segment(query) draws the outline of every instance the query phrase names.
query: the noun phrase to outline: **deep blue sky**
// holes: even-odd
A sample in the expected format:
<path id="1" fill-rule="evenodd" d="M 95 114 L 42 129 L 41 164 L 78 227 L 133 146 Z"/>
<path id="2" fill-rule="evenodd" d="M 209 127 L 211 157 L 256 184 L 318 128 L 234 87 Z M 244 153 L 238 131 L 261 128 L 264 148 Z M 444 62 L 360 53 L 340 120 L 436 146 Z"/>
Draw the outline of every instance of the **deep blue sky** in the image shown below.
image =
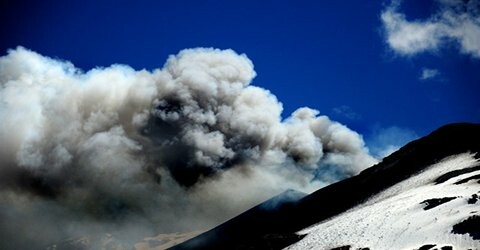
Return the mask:
<path id="1" fill-rule="evenodd" d="M 20 45 L 47 56 L 64 59 L 85 70 L 98 66 L 108 66 L 114 63 L 128 64 L 136 69 L 150 69 L 162 67 L 168 55 L 173 54 L 184 48 L 199 47 L 231 48 L 240 53 L 246 53 L 254 63 L 257 74 L 253 84 L 269 89 L 285 105 L 284 118 L 298 107 L 307 106 L 316 109 L 368 137 L 376 130 L 393 126 L 409 130 L 421 136 L 446 123 L 463 121 L 480 122 L 480 108 L 478 96 L 480 88 L 480 60 L 459 53 L 453 46 L 445 48 L 436 53 L 424 53 L 410 57 L 398 56 L 389 49 L 382 33 L 380 15 L 386 3 L 381 1 L 196 1 L 19 1 L 11 0 L 0 3 L 0 49 L 3 56 L 8 48 Z M 411 1 L 406 2 L 402 7 L 408 17 L 415 18 L 425 18 L 433 9 L 431 1 Z M 440 75 L 427 81 L 418 80 L 423 67 L 439 69 Z"/>

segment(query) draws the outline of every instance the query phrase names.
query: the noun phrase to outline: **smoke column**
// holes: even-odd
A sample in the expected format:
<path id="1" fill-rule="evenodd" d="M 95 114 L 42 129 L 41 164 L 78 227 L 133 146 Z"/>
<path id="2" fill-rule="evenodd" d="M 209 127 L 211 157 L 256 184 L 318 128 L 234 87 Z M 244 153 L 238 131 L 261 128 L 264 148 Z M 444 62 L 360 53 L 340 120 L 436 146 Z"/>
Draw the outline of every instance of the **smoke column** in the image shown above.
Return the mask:
<path id="1" fill-rule="evenodd" d="M 71 63 L 46 57 L 19 46 L 0 59 L 0 246 L 7 249 L 44 247 L 52 242 L 70 237 L 93 234 L 112 233 L 129 243 L 154 233 L 207 229 L 264 200 L 289 188 L 309 192 L 329 183 L 355 174 L 376 162 L 369 154 L 360 135 L 310 108 L 300 108 L 285 119 L 281 119 L 282 105 L 268 90 L 250 84 L 256 74 L 250 59 L 233 51 L 205 48 L 187 49 L 169 57 L 163 67 L 152 71 L 143 70 L 137 71 L 126 65 L 114 65 L 82 72 Z"/>

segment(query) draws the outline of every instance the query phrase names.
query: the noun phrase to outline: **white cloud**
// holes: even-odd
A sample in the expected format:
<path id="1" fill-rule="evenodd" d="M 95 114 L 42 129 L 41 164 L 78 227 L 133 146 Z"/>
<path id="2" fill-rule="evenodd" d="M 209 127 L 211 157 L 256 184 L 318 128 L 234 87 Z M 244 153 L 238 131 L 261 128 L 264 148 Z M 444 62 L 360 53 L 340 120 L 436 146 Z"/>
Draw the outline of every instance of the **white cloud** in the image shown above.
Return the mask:
<path id="1" fill-rule="evenodd" d="M 390 48 L 402 55 L 413 55 L 421 52 L 432 51 L 436 51 L 440 48 L 452 42 L 457 44 L 461 53 L 468 54 L 475 58 L 480 58 L 480 0 L 472 0 L 467 2 L 456 0 L 437 0 L 439 7 L 438 11 L 426 20 L 407 20 L 405 14 L 399 12 L 399 8 L 401 1 L 392 1 L 391 5 L 382 12 L 381 18 L 386 37 L 386 41 Z"/>
<path id="2" fill-rule="evenodd" d="M 423 68 L 419 79 L 422 80 L 426 80 L 434 78 L 440 74 L 440 72 L 436 69 Z"/>

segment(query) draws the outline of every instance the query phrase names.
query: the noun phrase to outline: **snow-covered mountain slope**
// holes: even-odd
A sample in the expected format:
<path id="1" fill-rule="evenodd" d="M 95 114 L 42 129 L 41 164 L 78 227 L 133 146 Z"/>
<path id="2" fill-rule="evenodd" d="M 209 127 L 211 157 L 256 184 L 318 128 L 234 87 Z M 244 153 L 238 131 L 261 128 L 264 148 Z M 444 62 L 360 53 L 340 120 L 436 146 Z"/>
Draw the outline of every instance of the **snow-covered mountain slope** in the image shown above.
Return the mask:
<path id="1" fill-rule="evenodd" d="M 480 210 L 479 191 L 480 167 L 477 160 L 480 155 L 480 124 L 459 123 L 443 126 L 430 134 L 406 145 L 377 164 L 355 176 L 330 185 L 298 200 L 290 200 L 283 206 L 264 207 L 258 206 L 196 237 L 174 247 L 174 249 L 363 249 L 454 249 L 480 249 Z"/>
<path id="2" fill-rule="evenodd" d="M 480 220 L 476 220 L 477 229 L 473 228 L 467 232 L 460 232 L 453 228 L 469 218 L 477 218 L 480 214 L 480 202 L 477 197 L 480 193 L 480 164 L 473 154 L 465 153 L 449 157 L 427 168 L 423 171 L 377 194 L 362 204 L 336 216 L 299 232 L 300 235 L 306 235 L 303 239 L 287 248 L 291 250 L 316 249 L 333 249 L 341 247 L 355 249 L 367 248 L 372 249 L 418 249 L 423 246 L 426 250 L 427 245 L 439 249 L 480 249 Z"/>

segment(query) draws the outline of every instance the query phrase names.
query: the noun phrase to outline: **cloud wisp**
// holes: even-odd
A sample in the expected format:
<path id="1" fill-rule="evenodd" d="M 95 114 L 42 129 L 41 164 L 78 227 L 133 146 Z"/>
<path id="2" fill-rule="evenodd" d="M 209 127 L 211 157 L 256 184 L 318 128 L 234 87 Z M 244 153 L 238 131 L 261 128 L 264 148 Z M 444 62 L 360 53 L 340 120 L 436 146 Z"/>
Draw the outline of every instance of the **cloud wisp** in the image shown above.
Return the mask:
<path id="1" fill-rule="evenodd" d="M 420 76 L 419 79 L 424 81 L 427 80 L 432 79 L 438 76 L 440 73 L 437 69 L 423 68 Z"/>
<path id="2" fill-rule="evenodd" d="M 71 63 L 49 58 L 19 46 L 0 58 L 0 181 L 0 245 L 9 249 L 36 246 L 42 247 L 56 240 L 73 236 L 112 233 L 129 243 L 156 232 L 172 232 L 208 228 L 263 200 L 289 188 L 309 192 L 327 183 L 316 173 L 325 166 L 342 175 L 335 175 L 336 180 L 355 174 L 377 161 L 369 154 L 360 135 L 310 108 L 300 108 L 285 120 L 281 120 L 282 104 L 267 90 L 250 84 L 256 74 L 250 59 L 233 51 L 203 48 L 187 49 L 169 57 L 163 68 L 137 71 L 125 65 L 114 65 L 82 72 Z"/>
<path id="3" fill-rule="evenodd" d="M 401 1 L 395 0 L 381 13 L 381 19 L 385 35 L 386 42 L 391 49 L 400 55 L 409 56 L 428 51 L 433 52 L 438 51 L 441 47 L 453 43 L 458 47 L 461 53 L 469 55 L 474 58 L 480 58 L 480 0 L 465 1 L 457 0 L 436 0 L 439 6 L 438 11 L 426 20 L 408 20 L 406 16 L 399 11 Z"/>
<path id="4" fill-rule="evenodd" d="M 361 119 L 361 115 L 360 115 L 353 110 L 350 106 L 346 105 L 343 105 L 333 108 L 333 113 L 342 117 L 344 117 L 350 120 L 356 120 Z"/>

